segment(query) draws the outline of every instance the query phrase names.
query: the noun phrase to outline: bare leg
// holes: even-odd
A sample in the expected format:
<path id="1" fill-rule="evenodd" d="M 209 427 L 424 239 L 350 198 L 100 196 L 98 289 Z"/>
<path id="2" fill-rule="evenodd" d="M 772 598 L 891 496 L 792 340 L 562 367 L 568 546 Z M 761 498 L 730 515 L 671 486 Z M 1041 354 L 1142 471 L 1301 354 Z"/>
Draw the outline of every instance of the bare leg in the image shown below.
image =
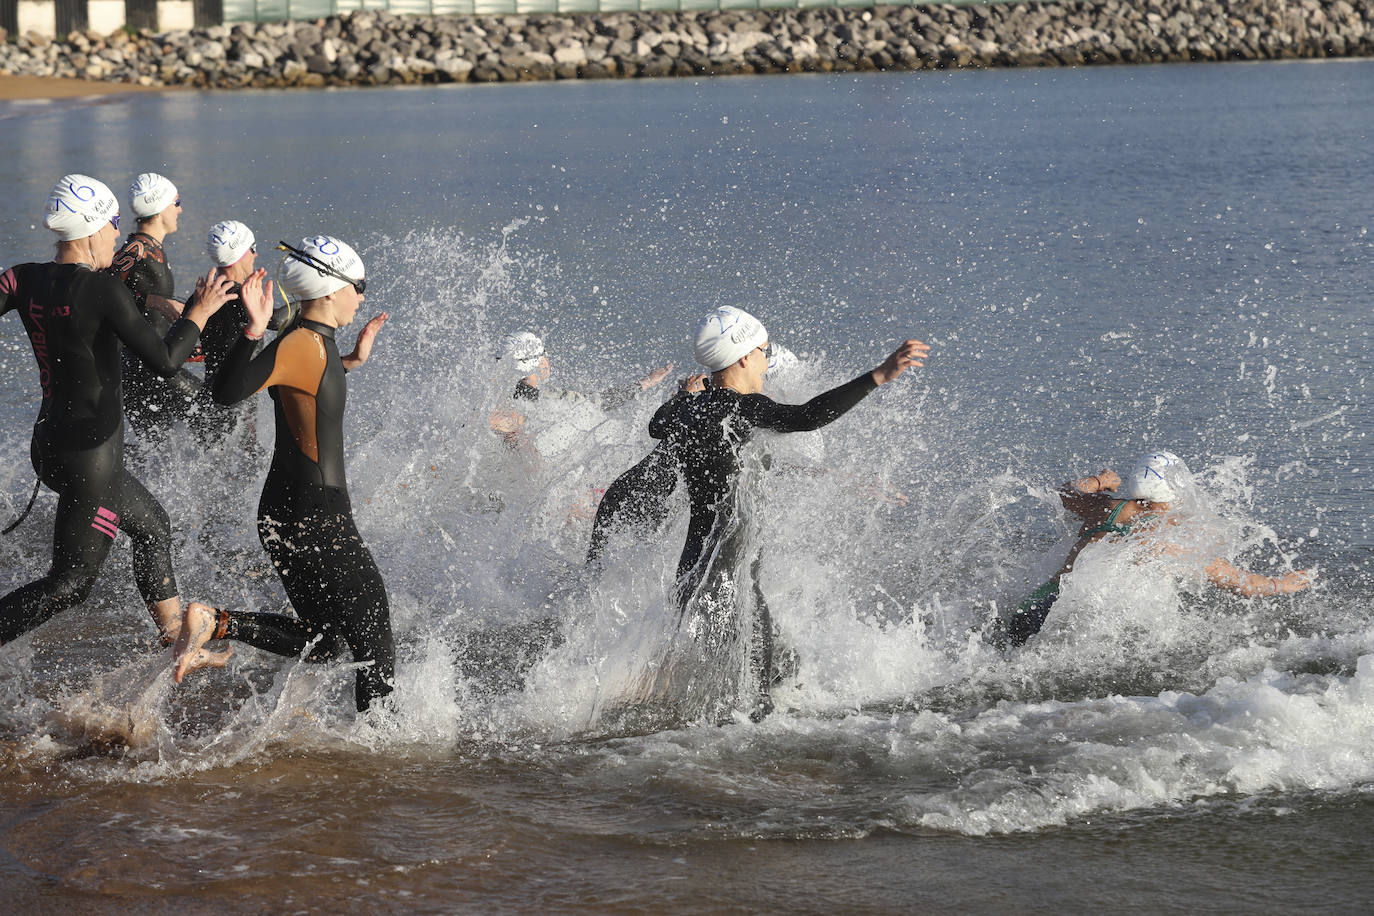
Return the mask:
<path id="1" fill-rule="evenodd" d="M 176 639 L 174 649 L 174 679 L 179 684 L 189 672 L 209 667 L 223 667 L 234 653 L 232 647 L 218 652 L 212 652 L 204 648 L 205 643 L 214 637 L 217 621 L 217 611 L 206 604 L 192 601 L 187 604 Z"/>
<path id="2" fill-rule="evenodd" d="M 182 617 L 182 609 L 178 595 L 173 597 L 147 604 L 148 611 L 158 628 L 160 640 L 163 646 L 173 646 L 181 627 Z"/>

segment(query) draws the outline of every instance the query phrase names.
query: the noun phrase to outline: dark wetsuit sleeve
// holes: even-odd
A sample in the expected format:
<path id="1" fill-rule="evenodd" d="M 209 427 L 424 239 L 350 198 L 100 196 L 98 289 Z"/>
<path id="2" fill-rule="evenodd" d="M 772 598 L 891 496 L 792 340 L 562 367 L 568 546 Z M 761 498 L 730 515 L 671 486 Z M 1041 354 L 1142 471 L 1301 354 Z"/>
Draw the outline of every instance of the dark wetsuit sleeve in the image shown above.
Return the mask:
<path id="1" fill-rule="evenodd" d="M 241 335 L 230 352 L 225 364 L 215 379 L 213 392 L 216 402 L 225 405 L 234 404 L 269 386 L 279 385 L 308 392 L 312 395 L 317 391 L 326 367 L 326 357 L 314 334 L 297 331 L 275 340 L 254 358 L 255 341 Z"/>
<path id="2" fill-rule="evenodd" d="M 159 285 L 147 260 L 142 260 L 135 263 L 123 276 L 123 280 L 133 295 L 136 303 L 140 308 L 145 307 L 146 300 L 149 294 L 155 292 L 161 295 L 166 295 L 157 290 Z"/>
<path id="3" fill-rule="evenodd" d="M 231 405 L 246 399 L 262 389 L 270 378 L 276 362 L 277 351 L 283 338 L 277 338 L 254 359 L 255 341 L 241 334 L 230 350 L 224 363 L 214 380 L 212 393 L 216 402 L 223 405 Z"/>
<path id="4" fill-rule="evenodd" d="M 112 277 L 102 276 L 97 279 L 108 280 L 108 295 L 98 297 L 104 311 L 104 318 L 127 348 L 155 373 L 164 378 L 170 378 L 176 374 L 194 348 L 199 336 L 199 328 L 190 320 L 182 318 L 173 323 L 165 338 L 161 339 L 138 310 L 127 288 Z"/>
<path id="5" fill-rule="evenodd" d="M 661 440 L 666 438 L 675 424 L 677 414 L 685 405 L 685 399 L 692 397 L 692 392 L 680 391 L 661 405 L 650 420 L 648 430 L 652 438 Z"/>
<path id="6" fill-rule="evenodd" d="M 834 421 L 854 407 L 878 385 L 869 371 L 851 381 L 823 393 L 800 405 L 781 404 L 763 395 L 748 395 L 741 400 L 741 415 L 755 427 L 783 432 L 797 432 L 815 430 Z"/>

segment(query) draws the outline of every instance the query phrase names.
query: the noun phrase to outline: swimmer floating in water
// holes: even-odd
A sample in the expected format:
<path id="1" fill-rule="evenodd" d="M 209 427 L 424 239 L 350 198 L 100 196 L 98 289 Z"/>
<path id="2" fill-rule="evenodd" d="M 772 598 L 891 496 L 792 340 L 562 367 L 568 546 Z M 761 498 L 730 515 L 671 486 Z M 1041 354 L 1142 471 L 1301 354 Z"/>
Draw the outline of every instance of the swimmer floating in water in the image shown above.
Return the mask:
<path id="1" fill-rule="evenodd" d="M 1059 571 L 1026 598 L 1009 619 L 996 621 L 991 641 L 1000 648 L 1020 646 L 1039 631 L 1059 596 L 1061 578 L 1072 571 L 1078 555 L 1090 544 L 1106 540 L 1120 541 L 1129 538 L 1154 538 L 1156 550 L 1165 555 L 1177 556 L 1181 549 L 1160 539 L 1161 526 L 1179 521 L 1167 515 L 1179 497 L 1173 484 L 1185 469 L 1181 460 L 1171 452 L 1161 451 L 1143 455 L 1124 483 L 1111 469 L 1064 484 L 1058 492 L 1064 506 L 1083 520 L 1077 538 Z M 1212 585 L 1248 597 L 1293 593 L 1310 587 L 1316 574 L 1311 571 L 1293 571 L 1277 577 L 1243 571 L 1225 559 L 1215 558 L 1202 569 Z"/>
<path id="2" fill-rule="evenodd" d="M 843 416 L 877 387 L 894 380 L 928 356 L 930 347 L 918 340 L 906 340 L 879 367 L 800 405 L 779 404 L 760 392 L 769 366 L 769 336 L 763 324 L 744 310 L 725 306 L 709 314 L 697 330 L 694 349 L 697 361 L 712 372 L 707 390 L 697 394 L 679 394 L 660 408 L 650 423 L 650 435 L 663 441 L 670 460 L 681 468 L 686 480 L 691 510 L 688 531 L 677 569 L 677 596 L 684 615 L 690 607 L 698 608 L 709 634 L 728 642 L 737 631 L 740 608 L 736 605 L 734 580 L 740 560 L 729 547 L 736 525 L 736 490 L 742 467 L 741 452 L 755 431 L 799 432 L 819 429 Z M 749 712 L 758 721 L 772 710 L 769 686 L 773 651 L 771 618 L 756 584 L 748 669 L 756 695 Z"/>
<path id="3" fill-rule="evenodd" d="M 354 250 L 337 239 L 323 235 L 305 239 L 299 249 L 284 246 L 290 254 L 280 276 L 289 294 L 301 303 L 301 315 L 290 330 L 253 356 L 272 316 L 271 284 L 245 283 L 241 295 L 250 320 L 215 381 L 215 398 L 230 405 L 266 388 L 272 398 L 276 423 L 275 450 L 259 503 L 258 533 L 291 602 L 296 616 L 217 609 L 190 602 L 176 647 L 175 680 L 204 665 L 209 639 L 233 639 L 282 656 L 304 656 L 308 662 L 326 662 L 351 653 L 354 662 L 365 663 L 356 672 L 355 699 L 359 712 L 392 691 L 395 654 L 388 599 L 380 571 L 359 534 L 352 515 L 344 468 L 343 419 L 346 396 L 345 373 L 367 363 L 375 339 L 388 317 L 384 312 L 370 320 L 359 333 L 353 353 L 341 357 L 334 340 L 337 329 L 352 322 L 365 296 L 364 264 Z"/>

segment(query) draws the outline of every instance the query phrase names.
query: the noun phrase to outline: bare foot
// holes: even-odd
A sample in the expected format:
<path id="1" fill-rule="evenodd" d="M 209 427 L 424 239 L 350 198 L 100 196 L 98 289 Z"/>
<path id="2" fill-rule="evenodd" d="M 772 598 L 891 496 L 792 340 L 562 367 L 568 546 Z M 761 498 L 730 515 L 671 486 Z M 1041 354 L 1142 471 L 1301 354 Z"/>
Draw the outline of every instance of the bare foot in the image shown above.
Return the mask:
<path id="1" fill-rule="evenodd" d="M 232 648 L 216 652 L 206 650 L 204 646 L 214 635 L 218 615 L 214 608 L 199 602 L 189 602 L 186 606 L 174 649 L 175 666 L 173 674 L 175 682 L 180 683 L 188 673 L 208 667 L 223 667 L 234 653 Z"/>

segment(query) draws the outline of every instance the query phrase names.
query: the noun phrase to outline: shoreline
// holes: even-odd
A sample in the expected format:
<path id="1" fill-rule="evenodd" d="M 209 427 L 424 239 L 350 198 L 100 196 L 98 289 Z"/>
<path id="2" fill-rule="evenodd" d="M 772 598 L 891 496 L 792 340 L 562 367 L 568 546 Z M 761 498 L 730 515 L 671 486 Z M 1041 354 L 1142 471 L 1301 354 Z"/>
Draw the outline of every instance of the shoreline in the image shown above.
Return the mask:
<path id="1" fill-rule="evenodd" d="M 167 88 L 291 88 L 782 73 L 1047 67 L 1170 62 L 1374 57 L 1374 2 L 1338 0 L 1155 0 L 1139 6 L 1129 0 L 1073 0 L 973 6 L 810 7 L 793 9 L 468 16 L 403 16 L 374 11 L 349 13 L 312 21 L 228 24 L 170 33 L 73 33 L 60 43 L 29 33 L 0 45 L 0 92 L 49 92 L 48 98 Z M 5 99 L 45 97 L 5 94 Z"/>
<path id="2" fill-rule="evenodd" d="M 90 98 L 138 92 L 165 91 L 174 87 L 143 86 L 119 82 L 62 77 L 0 75 L 0 102 L 35 102 Z"/>

